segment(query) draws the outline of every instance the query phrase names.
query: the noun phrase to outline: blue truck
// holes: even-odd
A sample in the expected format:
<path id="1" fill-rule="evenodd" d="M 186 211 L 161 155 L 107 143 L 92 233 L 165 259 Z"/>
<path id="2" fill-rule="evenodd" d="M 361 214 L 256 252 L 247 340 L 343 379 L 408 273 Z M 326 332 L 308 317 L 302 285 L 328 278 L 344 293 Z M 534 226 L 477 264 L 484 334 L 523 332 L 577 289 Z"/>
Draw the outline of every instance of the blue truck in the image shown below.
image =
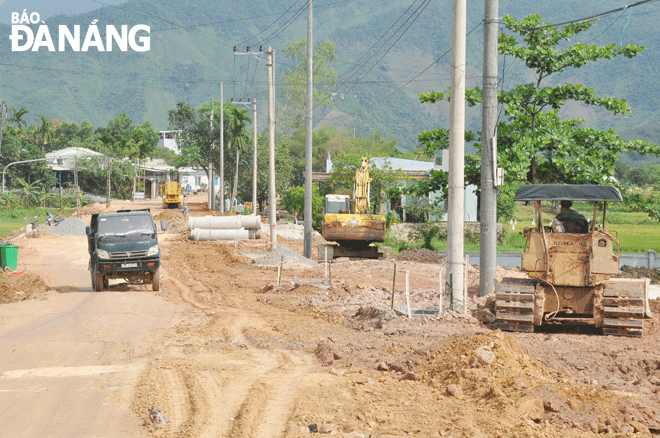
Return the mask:
<path id="1" fill-rule="evenodd" d="M 91 275 L 92 288 L 96 291 L 101 291 L 107 287 L 110 279 L 123 279 L 128 282 L 151 284 L 154 291 L 158 291 L 160 287 L 160 250 L 157 237 L 157 229 L 149 209 L 121 211 L 93 214 L 90 225 L 85 228 L 88 239 L 88 248 L 90 256 L 89 268 Z M 164 220 L 160 222 L 162 231 L 167 230 L 167 224 Z"/>

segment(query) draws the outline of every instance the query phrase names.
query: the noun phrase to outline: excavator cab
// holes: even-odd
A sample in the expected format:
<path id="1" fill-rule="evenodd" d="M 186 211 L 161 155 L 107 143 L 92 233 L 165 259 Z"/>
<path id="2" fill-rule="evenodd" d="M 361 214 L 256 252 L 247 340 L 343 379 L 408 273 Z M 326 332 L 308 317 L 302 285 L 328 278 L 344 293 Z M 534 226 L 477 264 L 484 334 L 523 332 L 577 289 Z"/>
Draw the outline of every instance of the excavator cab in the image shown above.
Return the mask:
<path id="1" fill-rule="evenodd" d="M 497 283 L 496 318 L 505 330 L 518 331 L 533 331 L 534 327 L 544 324 L 591 325 L 602 329 L 604 334 L 631 336 L 642 336 L 644 319 L 651 317 L 648 302 L 648 278 L 639 280 L 611 278 L 619 273 L 619 248 L 618 233 L 606 229 L 607 202 L 622 202 L 623 198 L 617 188 L 609 185 L 582 185 L 553 184 L 549 185 L 526 185 L 517 191 L 514 200 L 522 202 L 534 202 L 536 228 L 524 230 L 526 242 L 521 262 L 521 270 L 529 275 L 529 279 L 506 278 Z M 544 225 L 541 213 L 541 202 L 562 200 L 594 202 L 593 214 L 586 233 L 557 232 L 558 227 Z M 602 203 L 602 222 L 598 215 L 599 207 Z"/>

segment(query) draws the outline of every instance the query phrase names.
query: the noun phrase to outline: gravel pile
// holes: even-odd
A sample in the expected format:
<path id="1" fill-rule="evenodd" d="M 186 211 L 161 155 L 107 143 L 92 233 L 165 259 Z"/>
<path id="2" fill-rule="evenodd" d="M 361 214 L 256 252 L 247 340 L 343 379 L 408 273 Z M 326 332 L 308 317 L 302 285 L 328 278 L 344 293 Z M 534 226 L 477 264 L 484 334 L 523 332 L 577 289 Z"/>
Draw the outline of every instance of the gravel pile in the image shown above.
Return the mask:
<path id="1" fill-rule="evenodd" d="M 87 222 L 81 219 L 74 217 L 67 217 L 56 226 L 50 226 L 44 225 L 40 226 L 40 229 L 54 234 L 63 235 L 67 235 L 82 236 L 86 235 L 85 229 L 88 224 Z"/>
<path id="2" fill-rule="evenodd" d="M 316 262 L 305 257 L 286 247 L 279 246 L 273 251 L 260 251 L 262 252 L 247 251 L 243 252 L 243 255 L 250 258 L 255 259 L 256 264 L 263 266 L 276 266 L 283 260 L 285 264 L 308 264 L 311 266 L 318 264 Z"/>

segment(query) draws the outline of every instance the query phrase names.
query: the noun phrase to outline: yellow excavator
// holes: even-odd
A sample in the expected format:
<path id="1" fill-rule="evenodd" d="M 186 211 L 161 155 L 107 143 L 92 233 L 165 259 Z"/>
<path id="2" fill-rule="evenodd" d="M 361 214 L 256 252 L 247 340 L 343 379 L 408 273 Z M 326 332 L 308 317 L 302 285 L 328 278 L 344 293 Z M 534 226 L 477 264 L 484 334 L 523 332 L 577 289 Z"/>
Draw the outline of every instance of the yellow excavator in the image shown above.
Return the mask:
<path id="1" fill-rule="evenodd" d="M 325 200 L 325 211 L 322 232 L 324 240 L 336 243 L 319 248 L 319 256 L 323 257 L 327 249 L 329 259 L 341 257 L 366 258 L 383 258 L 391 254 L 391 248 L 382 246 L 377 248 L 373 246 L 373 242 L 384 242 L 386 233 L 386 217 L 381 214 L 370 214 L 370 199 L 369 194 L 371 181 L 367 157 L 362 157 L 360 166 L 354 178 L 353 205 L 351 205 L 351 198 L 347 195 L 327 194 Z"/>
<path id="2" fill-rule="evenodd" d="M 496 284 L 496 322 L 503 330 L 533 332 L 535 326 L 556 324 L 561 325 L 589 325 L 602 330 L 603 334 L 625 336 L 642 337 L 644 329 L 644 320 L 652 317 L 648 300 L 649 279 L 633 279 L 611 278 L 619 274 L 619 244 L 617 232 L 606 228 L 607 202 L 622 202 L 623 198 L 617 188 L 609 185 L 585 185 L 552 184 L 548 185 L 527 185 L 519 188 L 513 201 L 531 202 L 535 203 L 536 227 L 524 229 L 526 243 L 521 262 L 521 270 L 527 273 L 529 278 L 504 278 Z M 543 225 L 541 214 L 541 201 L 588 201 L 594 203 L 593 216 L 586 229 L 579 232 L 556 232 L 561 228 Z M 602 221 L 597 217 L 599 203 L 602 203 Z"/>
<path id="3" fill-rule="evenodd" d="M 163 197 L 163 208 L 182 208 L 182 188 L 181 184 L 175 181 L 169 181 L 161 185 L 161 193 Z"/>

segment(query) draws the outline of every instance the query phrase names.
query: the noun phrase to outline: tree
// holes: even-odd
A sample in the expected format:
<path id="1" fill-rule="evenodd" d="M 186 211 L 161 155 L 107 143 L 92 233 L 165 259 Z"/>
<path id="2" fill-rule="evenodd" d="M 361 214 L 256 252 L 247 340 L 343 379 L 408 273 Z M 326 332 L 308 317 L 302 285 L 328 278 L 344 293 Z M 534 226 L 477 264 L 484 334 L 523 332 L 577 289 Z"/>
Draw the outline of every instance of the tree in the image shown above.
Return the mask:
<path id="1" fill-rule="evenodd" d="M 219 101 L 213 103 L 214 115 L 213 134 L 210 128 L 211 103 L 204 104 L 197 112 L 189 103 L 179 102 L 176 108 L 168 111 L 169 128 L 181 131 L 178 143 L 182 153 L 176 164 L 178 167 L 185 166 L 194 166 L 202 168 L 210 178 L 210 170 L 209 163 L 213 163 L 214 169 L 219 169 L 219 147 L 215 146 L 211 150 L 211 139 L 216 143 L 220 137 L 220 122 L 221 106 Z M 232 146 L 238 146 L 242 144 L 247 144 L 246 124 L 250 120 L 247 114 L 247 110 L 238 108 L 232 103 L 224 103 L 224 121 L 225 163 L 227 157 L 232 155 Z M 234 147 L 234 165 L 240 159 Z"/>
<path id="2" fill-rule="evenodd" d="M 642 140 L 624 141 L 611 129 L 603 131 L 584 126 L 585 121 L 579 118 L 563 119 L 559 110 L 570 100 L 602 112 L 609 112 L 617 116 L 631 113 L 624 99 L 598 96 L 593 88 L 584 85 L 561 82 L 558 76 L 570 68 L 580 68 L 589 63 L 621 56 L 634 59 L 645 47 L 630 44 L 622 46 L 612 44 L 601 47 L 594 44 L 576 43 L 568 44 L 575 37 L 589 30 L 596 22 L 590 21 L 568 24 L 560 28 L 546 25 L 537 13 L 519 21 L 507 15 L 503 18 L 506 28 L 519 36 L 501 34 L 499 38 L 499 52 L 520 60 L 530 69 L 535 81 L 517 85 L 510 90 L 498 92 L 498 101 L 503 107 L 504 119 L 499 122 L 497 136 L 499 167 L 505 168 L 505 180 L 509 182 L 522 181 L 529 183 L 599 183 L 614 175 L 618 154 L 633 151 L 643 154 L 659 154 L 660 148 Z M 448 130 L 439 129 L 420 133 L 419 139 L 431 154 L 447 147 Z M 466 90 L 466 100 L 470 106 L 482 104 L 481 88 Z M 466 167 L 466 179 L 474 184 L 479 182 L 480 167 L 477 159 L 475 165 Z M 448 93 L 420 93 L 421 102 L 433 103 L 449 97 Z M 476 141 L 475 148 L 480 149 L 479 134 L 467 131 L 465 141 Z"/>
<path id="3" fill-rule="evenodd" d="M 46 146 L 49 146 L 53 135 L 53 124 L 50 119 L 43 115 L 39 115 L 41 123 L 37 130 L 39 137 L 39 142 L 43 153 L 50 149 Z"/>
<path id="4" fill-rule="evenodd" d="M 11 212 L 11 206 L 17 202 L 18 198 L 14 189 L 11 190 L 4 193 L 0 193 L 0 203 L 6 206 L 7 210 Z"/>
<path id="5" fill-rule="evenodd" d="M 109 121 L 107 127 L 103 127 L 97 128 L 97 132 L 105 147 L 104 154 L 111 157 L 124 158 L 130 155 L 134 145 L 132 141 L 135 130 L 132 119 L 124 112 Z"/>
<path id="6" fill-rule="evenodd" d="M 8 123 L 14 123 L 18 131 L 22 131 L 23 128 L 27 127 L 27 123 L 23 118 L 30 112 L 25 108 L 23 107 L 19 109 L 13 108 L 9 108 L 10 115 L 8 119 Z"/>
<path id="7" fill-rule="evenodd" d="M 286 65 L 295 65 L 282 73 L 284 101 L 281 118 L 279 124 L 286 133 L 300 131 L 304 132 L 304 117 L 306 105 L 307 69 L 307 38 L 288 43 L 283 51 L 284 56 L 288 59 Z M 329 97 L 337 82 L 337 76 L 332 67 L 332 62 L 336 59 L 334 43 L 327 39 L 315 46 L 313 53 L 313 73 L 314 77 L 313 100 L 314 105 L 328 106 L 332 103 Z"/>
<path id="8" fill-rule="evenodd" d="M 225 128 L 225 135 L 228 140 L 227 144 L 229 151 L 233 150 L 235 153 L 234 159 L 235 171 L 230 200 L 230 205 L 233 206 L 238 192 L 240 153 L 247 149 L 250 137 L 247 132 L 246 125 L 249 120 L 248 112 L 246 109 L 237 107 L 232 105 L 223 120 Z"/>
<path id="9" fill-rule="evenodd" d="M 268 137 L 264 135 L 258 135 L 258 141 L 257 174 L 257 200 L 262 209 L 266 206 L 268 201 L 269 179 L 269 152 Z M 275 187 L 276 193 L 282 193 L 290 187 L 293 176 L 293 170 L 291 154 L 286 143 L 280 141 L 276 141 L 275 146 L 275 168 L 276 176 Z M 246 198 L 251 198 L 252 190 L 252 177 L 248 178 L 243 178 L 239 180 L 239 190 L 244 194 Z M 250 163 L 252 159 L 250 156 Z"/>
<path id="10" fill-rule="evenodd" d="M 40 181 L 39 180 L 29 183 L 23 178 L 18 178 L 18 181 L 22 188 L 22 196 L 27 207 L 30 208 L 32 200 L 35 204 L 38 203 L 39 196 L 41 193 Z"/>
<path id="11" fill-rule="evenodd" d="M 297 218 L 304 209 L 305 197 L 305 188 L 302 186 L 296 186 L 290 188 L 283 194 L 281 202 L 283 207 Z M 315 227 L 318 228 L 322 222 L 322 218 L 324 199 L 319 193 L 317 186 L 314 184 L 312 192 L 312 207 L 313 219 Z"/>
<path id="12" fill-rule="evenodd" d="M 370 159 L 369 164 L 371 182 L 369 199 L 370 197 L 371 211 L 374 213 L 380 213 L 380 207 L 386 196 L 389 197 L 390 192 L 389 189 L 396 186 L 397 180 L 404 180 L 405 176 L 400 170 L 396 170 L 387 165 L 381 171 Z M 361 157 L 366 155 L 347 154 L 338 156 L 333 159 L 333 170 L 330 180 L 333 187 L 332 192 L 338 194 L 353 195 L 353 179 L 356 175 L 356 171 L 361 165 Z"/>

